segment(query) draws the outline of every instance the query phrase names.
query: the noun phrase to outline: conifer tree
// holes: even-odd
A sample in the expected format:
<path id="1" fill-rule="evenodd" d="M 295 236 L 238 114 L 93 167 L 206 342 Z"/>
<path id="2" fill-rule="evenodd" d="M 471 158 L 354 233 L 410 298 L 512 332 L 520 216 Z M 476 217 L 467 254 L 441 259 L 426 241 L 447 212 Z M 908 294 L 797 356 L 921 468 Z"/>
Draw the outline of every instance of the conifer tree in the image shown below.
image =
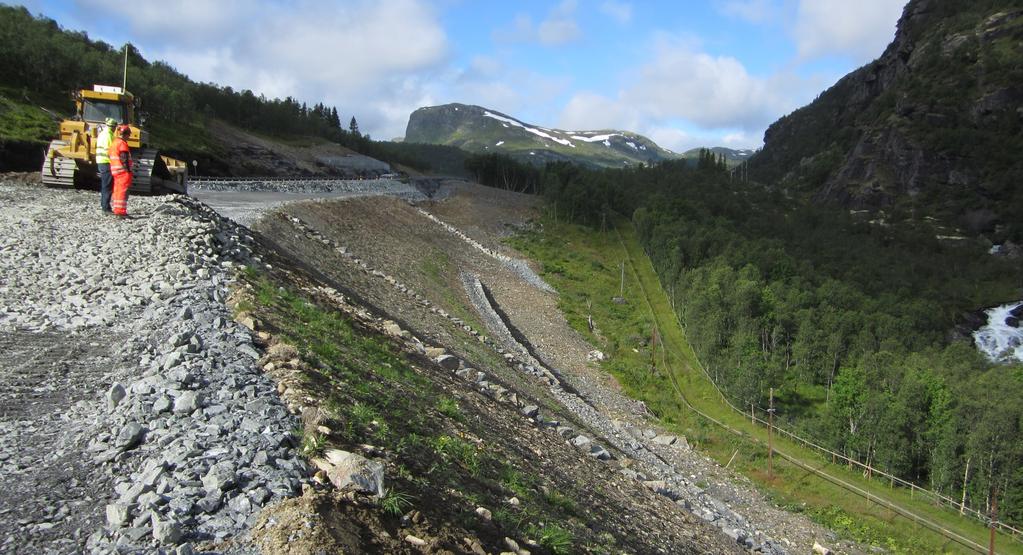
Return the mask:
<path id="1" fill-rule="evenodd" d="M 358 124 L 355 117 L 353 115 L 350 122 L 349 129 L 352 134 L 356 136 L 361 136 L 359 130 Z"/>

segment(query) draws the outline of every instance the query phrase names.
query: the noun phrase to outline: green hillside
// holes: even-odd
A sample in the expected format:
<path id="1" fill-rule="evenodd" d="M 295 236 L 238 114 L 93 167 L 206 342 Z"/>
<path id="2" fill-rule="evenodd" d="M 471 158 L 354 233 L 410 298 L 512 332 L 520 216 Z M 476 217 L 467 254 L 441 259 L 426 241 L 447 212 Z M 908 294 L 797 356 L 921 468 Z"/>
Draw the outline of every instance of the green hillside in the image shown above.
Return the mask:
<path id="1" fill-rule="evenodd" d="M 542 127 L 526 123 L 496 111 L 476 106 L 461 104 L 446 105 L 420 108 L 411 114 L 407 128 L 405 142 L 451 145 L 472 153 L 503 154 L 536 166 L 551 162 L 571 162 L 594 167 L 622 167 L 653 163 L 676 158 L 676 154 L 662 148 L 646 137 L 626 131 L 610 130 L 584 131 L 567 131 Z"/>
<path id="2" fill-rule="evenodd" d="M 215 174 L 232 171 L 226 148 L 208 129 L 212 119 L 279 141 L 329 141 L 363 154 L 423 171 L 452 174 L 464 172 L 464 153 L 453 148 L 374 141 L 368 137 L 348 130 L 341 124 L 352 116 L 339 114 L 337 108 L 318 102 L 311 105 L 294 98 L 270 99 L 247 90 L 235 90 L 229 85 L 194 82 L 164 62 L 147 60 L 128 44 L 127 87 L 140 101 L 152 143 L 165 153 L 185 160 L 198 160 L 201 167 Z M 33 16 L 26 8 L 0 5 L 0 104 L 0 170 L 33 170 L 41 166 L 44 146 L 56 135 L 58 120 L 72 115 L 73 105 L 68 92 L 98 84 L 122 84 L 124 50 L 89 38 L 88 32 L 65 30 L 50 18 Z"/>
<path id="3" fill-rule="evenodd" d="M 699 160 L 702 150 L 708 150 L 713 154 L 717 156 L 723 156 L 728 167 L 734 167 L 750 159 L 757 151 L 749 149 L 733 149 L 725 147 L 712 147 L 710 148 L 694 148 L 686 151 L 680 156 L 688 160 Z"/>

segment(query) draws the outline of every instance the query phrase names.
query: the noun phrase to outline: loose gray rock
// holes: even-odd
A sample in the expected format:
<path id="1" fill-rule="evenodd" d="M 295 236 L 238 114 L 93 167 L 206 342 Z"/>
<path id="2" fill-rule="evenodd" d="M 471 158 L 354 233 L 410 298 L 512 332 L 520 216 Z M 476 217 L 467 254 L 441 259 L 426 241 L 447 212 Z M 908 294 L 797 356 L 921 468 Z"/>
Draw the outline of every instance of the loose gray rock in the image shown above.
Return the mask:
<path id="1" fill-rule="evenodd" d="M 675 444 L 678 439 L 678 437 L 674 435 L 659 435 L 650 440 L 654 443 L 660 445 L 671 445 Z"/>
<path id="2" fill-rule="evenodd" d="M 382 497 L 384 493 L 384 466 L 382 462 L 369 460 L 357 454 L 339 450 L 330 450 L 325 455 L 331 466 L 327 473 L 330 480 L 341 491 L 352 490 Z"/>
<path id="3" fill-rule="evenodd" d="M 123 427 L 118 433 L 117 437 L 113 444 L 115 448 L 120 451 L 126 451 L 131 449 L 140 444 L 145 434 L 145 430 L 142 426 L 135 422 L 131 422 Z"/>
<path id="4" fill-rule="evenodd" d="M 166 396 L 160 396 L 153 404 L 153 411 L 157 414 L 170 410 L 172 406 L 172 401 Z"/>
<path id="5" fill-rule="evenodd" d="M 125 398 L 126 392 L 123 386 L 119 383 L 114 383 L 107 392 L 108 406 L 111 411 Z"/>
<path id="6" fill-rule="evenodd" d="M 106 504 L 106 521 L 111 528 L 121 528 L 130 523 L 131 518 L 129 505 L 120 503 Z"/>
<path id="7" fill-rule="evenodd" d="M 170 519 L 161 518 L 154 514 L 152 517 L 152 532 L 154 540 L 161 544 L 175 544 L 179 543 L 182 537 L 182 532 L 179 524 Z"/>
<path id="8" fill-rule="evenodd" d="M 584 435 L 579 435 L 569 441 L 573 446 L 577 448 L 589 450 L 592 440 Z"/>
<path id="9" fill-rule="evenodd" d="M 443 368 L 451 371 L 455 371 L 459 369 L 460 363 L 460 359 L 451 355 L 445 354 L 435 358 L 434 361 Z"/>
<path id="10" fill-rule="evenodd" d="M 217 492 L 229 489 L 235 486 L 237 482 L 236 468 L 233 462 L 228 461 L 225 461 L 214 464 L 209 471 L 202 479 L 202 484 L 208 491 Z"/>
<path id="11" fill-rule="evenodd" d="M 189 415 L 201 407 L 201 401 L 198 393 L 194 391 L 186 391 L 174 401 L 173 412 L 177 414 Z"/>

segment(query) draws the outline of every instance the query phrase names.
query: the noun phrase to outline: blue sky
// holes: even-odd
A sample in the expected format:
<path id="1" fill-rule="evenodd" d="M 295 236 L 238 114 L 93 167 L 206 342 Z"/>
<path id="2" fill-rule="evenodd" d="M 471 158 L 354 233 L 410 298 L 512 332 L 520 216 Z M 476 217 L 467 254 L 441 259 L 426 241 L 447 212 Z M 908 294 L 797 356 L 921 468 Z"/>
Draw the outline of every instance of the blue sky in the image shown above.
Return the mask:
<path id="1" fill-rule="evenodd" d="M 536 125 L 574 130 L 616 128 L 643 133 L 664 146 L 678 151 L 697 146 L 759 147 L 767 124 L 807 103 L 843 75 L 880 55 L 892 38 L 905 0 L 743 0 L 665 1 L 583 0 L 498 2 L 465 0 L 218 0 L 135 0 L 119 11 L 110 0 L 31 0 L 22 2 L 31 12 L 55 19 L 65 29 L 80 30 L 116 46 L 131 41 L 150 60 L 162 59 L 192 78 L 279 97 L 291 96 L 308 103 L 324 102 L 337 107 L 345 121 L 354 114 L 362 130 L 381 140 L 403 136 L 409 113 L 420 106 L 457 102 L 482 105 Z"/>

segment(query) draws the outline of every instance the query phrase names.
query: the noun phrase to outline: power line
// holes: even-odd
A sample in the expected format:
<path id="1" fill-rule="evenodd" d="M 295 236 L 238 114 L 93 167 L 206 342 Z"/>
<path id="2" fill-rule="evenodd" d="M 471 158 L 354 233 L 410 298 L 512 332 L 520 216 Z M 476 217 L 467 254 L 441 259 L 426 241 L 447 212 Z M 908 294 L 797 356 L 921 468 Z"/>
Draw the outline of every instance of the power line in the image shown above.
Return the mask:
<path id="1" fill-rule="evenodd" d="M 886 500 L 877 495 L 811 466 L 792 456 L 767 446 L 772 451 L 777 452 L 779 456 L 798 467 L 898 514 L 939 534 L 979 553 L 987 552 L 988 548 L 894 503 Z M 661 341 L 662 367 L 658 372 L 665 372 L 678 398 L 685 407 L 722 428 L 757 445 L 764 446 L 762 441 L 724 423 L 698 409 L 688 401 L 676 379 L 673 370 L 667 360 L 667 346 Z M 615 227 L 615 232 L 635 276 L 655 327 L 659 327 L 656 314 L 650 301 L 650 297 L 640 278 L 633 259 L 619 231 Z M 778 431 L 797 441 L 801 442 L 865 468 L 869 467 L 799 437 L 779 427 Z M 707 378 L 726 404 L 738 413 L 743 414 L 730 403 L 708 374 L 697 357 L 697 363 Z M 945 497 L 897 478 L 887 473 L 877 472 L 899 482 L 909 484 L 916 490 L 932 494 L 941 499 Z M 1002 523 L 991 522 L 993 530 L 996 524 L 1004 531 L 1011 530 L 1011 538 L 1018 540 L 1017 535 L 1020 531 Z M 770 426 L 772 422 L 766 422 L 755 416 L 756 421 Z M 675 313 L 676 323 L 682 328 Z"/>

